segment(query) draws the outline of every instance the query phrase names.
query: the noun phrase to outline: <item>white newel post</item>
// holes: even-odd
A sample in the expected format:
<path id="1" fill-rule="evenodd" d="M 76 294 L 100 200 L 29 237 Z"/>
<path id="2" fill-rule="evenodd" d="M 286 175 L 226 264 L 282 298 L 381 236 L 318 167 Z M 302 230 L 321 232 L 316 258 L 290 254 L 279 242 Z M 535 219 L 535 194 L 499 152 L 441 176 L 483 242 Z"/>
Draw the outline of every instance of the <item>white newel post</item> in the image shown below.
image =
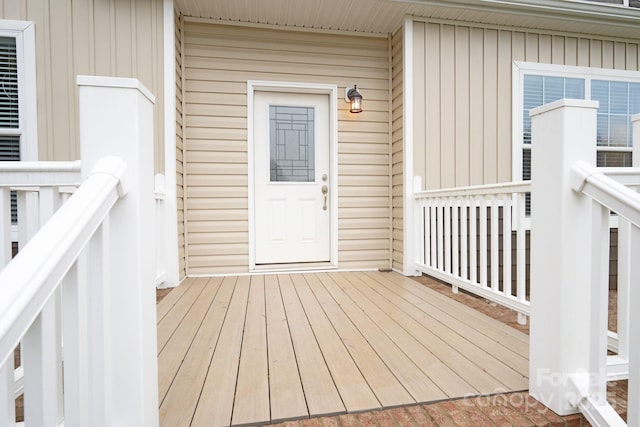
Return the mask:
<path id="1" fill-rule="evenodd" d="M 82 173 L 84 178 L 99 159 L 108 155 L 119 156 L 127 165 L 123 186 L 126 195 L 116 203 L 106 224 L 105 245 L 108 259 L 103 272 L 105 295 L 101 303 L 106 312 L 105 336 L 103 344 L 106 348 L 104 366 L 93 366 L 93 375 L 106 375 L 104 389 L 106 401 L 102 409 L 110 419 L 109 425 L 120 425 L 149 427 L 158 425 L 155 283 L 156 276 L 155 249 L 155 217 L 153 137 L 153 111 L 154 97 L 139 81 L 132 79 L 78 76 Z"/>
<path id="2" fill-rule="evenodd" d="M 563 99 L 532 110 L 532 199 L 531 236 L 531 302 L 529 387 L 531 395 L 558 414 L 565 415 L 578 411 L 569 401 L 575 402 L 575 390 L 568 377 L 573 374 L 591 372 L 589 355 L 590 335 L 590 287 L 592 273 L 588 263 L 591 258 L 591 200 L 574 192 L 570 184 L 570 168 L 579 160 L 596 165 L 596 113 L 598 102 Z"/>

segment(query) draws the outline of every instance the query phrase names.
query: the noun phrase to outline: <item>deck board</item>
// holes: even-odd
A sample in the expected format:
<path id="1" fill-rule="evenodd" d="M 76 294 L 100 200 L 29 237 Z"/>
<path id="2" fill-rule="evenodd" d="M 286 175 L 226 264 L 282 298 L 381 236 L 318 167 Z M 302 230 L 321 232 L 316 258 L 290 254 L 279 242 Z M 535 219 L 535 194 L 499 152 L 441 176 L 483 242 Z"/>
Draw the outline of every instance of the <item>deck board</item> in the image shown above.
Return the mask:
<path id="1" fill-rule="evenodd" d="M 279 280 L 283 299 L 300 374 L 309 412 L 311 416 L 337 414 L 347 412 L 343 404 L 330 372 L 326 364 L 319 346 L 300 301 L 295 291 L 290 275 L 280 275 Z"/>
<path id="2" fill-rule="evenodd" d="M 405 388 L 417 402 L 441 400 L 448 396 L 408 357 L 396 343 L 385 334 L 379 325 L 369 319 L 364 311 L 358 307 L 356 302 L 350 299 L 346 293 L 341 289 L 340 285 L 346 286 L 344 276 L 340 274 L 328 273 L 322 283 L 342 307 L 363 336 L 370 342 L 378 354 L 395 374 Z"/>
<path id="3" fill-rule="evenodd" d="M 232 425 L 241 425 L 270 422 L 269 394 L 266 328 L 264 283 L 264 276 L 252 276 L 251 281 L 244 331 L 239 369 L 233 410 Z"/>
<path id="4" fill-rule="evenodd" d="M 230 425 L 237 380 L 237 376 L 246 311 L 251 279 L 247 276 L 237 277 L 236 286 L 219 337 L 219 342 L 213 354 L 191 426 L 213 427 Z"/>
<path id="5" fill-rule="evenodd" d="M 235 286 L 235 278 L 224 278 L 205 318 L 196 335 L 183 363 L 176 374 L 170 388 L 160 405 L 160 416 L 163 426 L 182 427 L 190 426 L 206 376 L 214 350 L 216 347 L 222 326 Z M 165 371 L 166 367 L 159 363 L 159 378 L 173 373 Z"/>
<path id="6" fill-rule="evenodd" d="M 292 420 L 307 417 L 308 412 L 290 334 L 277 276 L 271 275 L 265 277 L 265 289 L 268 357 L 270 380 L 270 398 L 271 418 L 273 422 Z"/>
<path id="7" fill-rule="evenodd" d="M 342 399 L 347 412 L 357 412 L 381 408 L 380 404 L 339 337 L 330 321 L 325 314 L 313 295 L 305 278 L 301 275 L 296 275 L 292 277 L 295 288 L 304 308 L 321 350 L 322 354 L 332 376 L 334 382 Z"/>
<path id="8" fill-rule="evenodd" d="M 512 360 L 516 360 L 518 368 L 522 368 L 523 359 L 514 354 L 499 349 L 504 343 L 487 340 L 463 321 L 458 319 L 458 315 L 464 317 L 462 312 L 454 311 L 449 308 L 442 310 L 430 304 L 410 293 L 406 293 L 395 284 L 382 278 L 379 283 L 399 295 L 413 306 L 417 310 L 413 310 L 411 314 L 421 324 L 426 325 L 439 336 L 444 339 L 456 348 L 463 354 L 468 355 L 475 364 L 483 368 L 492 376 L 502 383 L 505 388 L 511 390 L 524 390 L 528 387 L 526 372 L 518 372 L 515 365 L 504 364 Z M 464 321 L 473 323 L 474 320 L 468 318 Z M 505 353 L 511 357 L 504 359 Z M 450 315 L 453 312 L 457 313 L 455 317 Z"/>
<path id="9" fill-rule="evenodd" d="M 351 356 L 358 366 L 364 377 L 383 407 L 395 406 L 404 404 L 415 403 L 415 401 L 367 341 L 324 287 L 316 275 L 308 275 L 307 280 L 310 284 L 313 292 L 326 314 L 331 319 L 336 331 L 348 349 Z"/>
<path id="10" fill-rule="evenodd" d="M 473 387 L 462 378 L 434 354 L 436 343 L 425 341 L 420 341 L 415 335 L 415 331 L 411 329 L 404 329 L 398 319 L 403 314 L 400 310 L 378 295 L 353 273 L 344 276 L 350 283 L 343 289 L 351 298 L 365 312 L 374 323 L 380 326 L 383 330 L 422 371 L 449 397 L 464 395 Z"/>
<path id="11" fill-rule="evenodd" d="M 392 276 L 392 282 L 406 290 L 422 298 L 433 305 L 434 303 L 441 307 L 450 307 L 455 308 L 457 313 L 466 317 L 469 326 L 481 332 L 497 342 L 505 341 L 509 342 L 510 348 L 515 352 L 526 358 L 528 357 L 528 337 L 515 329 L 501 322 L 495 322 L 495 320 L 472 308 L 459 304 L 452 299 L 438 293 L 430 292 L 429 288 L 413 286 L 413 280 L 405 278 L 401 276 L 396 277 Z"/>
<path id="12" fill-rule="evenodd" d="M 198 278 L 193 283 L 185 292 L 184 294 L 158 324 L 157 347 L 159 353 L 164 347 L 182 322 L 183 319 L 191 309 L 194 303 L 204 289 L 207 282 L 207 278 Z"/>
<path id="13" fill-rule="evenodd" d="M 397 295 L 385 288 L 365 281 L 369 287 L 400 310 L 395 312 L 394 317 L 399 324 L 409 331 L 421 342 L 425 345 L 441 360 L 469 384 L 476 391 L 481 394 L 491 393 L 496 390 L 505 387 L 501 382 L 489 375 L 482 365 L 493 362 L 492 358 L 472 357 L 468 352 L 460 353 L 461 347 L 456 348 L 455 343 L 450 341 L 446 337 L 442 338 L 429 325 L 433 321 L 422 322 L 417 319 L 424 319 L 424 314 L 416 307 Z M 381 308 L 387 304 L 380 303 Z"/>
<path id="14" fill-rule="evenodd" d="M 367 410 L 465 396 L 527 389 L 527 336 L 397 273 L 319 273 L 189 279 L 158 305 L 159 363 L 160 420 L 163 427 L 174 427 L 260 424 L 315 416 Z"/>
<path id="15" fill-rule="evenodd" d="M 158 355 L 158 365 L 168 372 L 177 372 L 206 314 L 213 299 L 219 288 L 221 279 L 217 278 L 213 278 L 209 280 L 205 278 L 198 279 L 204 288 L 196 300 L 175 331 L 175 339 L 170 340 Z M 159 375 L 159 399 L 162 400 L 174 379 L 171 375 Z"/>

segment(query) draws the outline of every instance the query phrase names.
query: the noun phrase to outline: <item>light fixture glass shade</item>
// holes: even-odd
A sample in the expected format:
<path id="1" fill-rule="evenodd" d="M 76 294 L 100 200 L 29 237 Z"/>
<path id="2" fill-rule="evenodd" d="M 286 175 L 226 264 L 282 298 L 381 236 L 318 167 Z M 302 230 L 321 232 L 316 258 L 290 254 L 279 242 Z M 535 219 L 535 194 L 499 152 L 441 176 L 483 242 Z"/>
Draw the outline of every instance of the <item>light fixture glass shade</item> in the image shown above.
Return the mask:
<path id="1" fill-rule="evenodd" d="M 354 85 L 354 88 L 349 90 L 347 94 L 347 98 L 349 99 L 350 105 L 350 113 L 358 113 L 362 112 L 362 96 L 357 89 L 357 85 Z"/>

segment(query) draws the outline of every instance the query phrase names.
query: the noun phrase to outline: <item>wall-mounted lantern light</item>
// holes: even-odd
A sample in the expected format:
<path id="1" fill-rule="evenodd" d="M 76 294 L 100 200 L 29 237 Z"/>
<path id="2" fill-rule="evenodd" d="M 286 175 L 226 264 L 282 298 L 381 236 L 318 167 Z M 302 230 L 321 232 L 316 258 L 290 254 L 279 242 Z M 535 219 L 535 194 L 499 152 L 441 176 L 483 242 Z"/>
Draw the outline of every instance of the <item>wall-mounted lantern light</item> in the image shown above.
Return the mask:
<path id="1" fill-rule="evenodd" d="M 357 85 L 352 88 L 347 87 L 345 90 L 345 102 L 348 102 L 350 105 L 350 113 L 358 113 L 362 112 L 362 96 L 357 89 Z"/>

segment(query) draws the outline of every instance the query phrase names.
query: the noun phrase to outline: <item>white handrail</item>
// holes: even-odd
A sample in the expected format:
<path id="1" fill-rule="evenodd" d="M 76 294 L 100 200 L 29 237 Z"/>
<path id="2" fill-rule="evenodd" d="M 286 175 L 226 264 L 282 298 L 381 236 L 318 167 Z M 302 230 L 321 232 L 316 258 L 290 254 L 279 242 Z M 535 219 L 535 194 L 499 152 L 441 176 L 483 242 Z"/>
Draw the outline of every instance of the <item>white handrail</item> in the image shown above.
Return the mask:
<path id="1" fill-rule="evenodd" d="M 80 253 L 119 197 L 125 195 L 121 186 L 121 178 L 126 166 L 120 158 L 108 157 L 98 163 L 86 181 L 41 229 L 0 274 L 0 366 L 13 354 L 13 350 L 40 312 Z"/>
<path id="2" fill-rule="evenodd" d="M 19 187 L 60 186 L 75 186 L 79 185 L 81 180 L 80 171 L 81 165 L 80 161 L 60 162 L 52 162 L 0 161 L 0 185 L 4 186 Z"/>
<path id="3" fill-rule="evenodd" d="M 419 198 L 452 197 L 472 196 L 483 195 L 497 195 L 502 194 L 526 192 L 530 191 L 531 185 L 530 181 L 522 181 L 520 182 L 512 182 L 492 184 L 444 189 L 431 190 L 416 192 L 414 197 Z"/>
<path id="4" fill-rule="evenodd" d="M 640 228 L 640 194 L 630 189 L 616 180 L 606 175 L 603 170 L 592 166 L 585 162 L 578 162 L 571 168 L 571 186 L 574 191 L 584 193 L 602 205 L 615 212 L 620 216 L 625 218 L 636 226 Z M 628 176 L 632 176 L 634 171 L 637 176 L 640 171 L 638 168 L 629 168 Z"/>

